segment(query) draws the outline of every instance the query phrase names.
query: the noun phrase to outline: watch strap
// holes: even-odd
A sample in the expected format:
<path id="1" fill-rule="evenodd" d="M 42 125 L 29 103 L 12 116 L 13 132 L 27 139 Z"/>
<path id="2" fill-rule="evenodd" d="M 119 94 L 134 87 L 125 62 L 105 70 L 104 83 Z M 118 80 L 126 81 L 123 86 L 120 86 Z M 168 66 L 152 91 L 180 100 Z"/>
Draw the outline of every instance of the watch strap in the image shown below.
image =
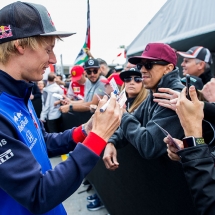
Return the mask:
<path id="1" fill-rule="evenodd" d="M 205 144 L 205 141 L 203 137 L 198 137 L 200 138 L 195 138 L 195 141 L 197 145 L 204 144 Z"/>
<path id="2" fill-rule="evenodd" d="M 73 111 L 73 107 L 70 103 L 69 108 L 69 112 L 72 112 Z"/>

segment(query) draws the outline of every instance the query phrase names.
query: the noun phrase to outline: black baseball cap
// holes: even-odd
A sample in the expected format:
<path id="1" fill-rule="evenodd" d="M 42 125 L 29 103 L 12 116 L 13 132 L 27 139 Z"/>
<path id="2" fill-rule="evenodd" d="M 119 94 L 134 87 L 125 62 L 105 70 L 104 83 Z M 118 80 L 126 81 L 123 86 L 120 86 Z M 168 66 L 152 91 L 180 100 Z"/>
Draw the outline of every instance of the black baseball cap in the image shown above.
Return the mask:
<path id="1" fill-rule="evenodd" d="M 198 59 L 210 64 L 212 64 L 212 59 L 210 51 L 208 49 L 201 46 L 195 46 L 191 48 L 186 52 L 182 52 L 178 51 L 177 53 L 181 56 L 185 58 L 187 58 Z"/>
<path id="2" fill-rule="evenodd" d="M 0 44 L 14 40 L 24 38 L 41 35 L 42 36 L 53 36 L 66 37 L 75 34 L 74 32 L 70 32 L 58 31 L 56 29 L 49 13 L 43 5 L 18 1 L 13 3 L 6 6 L 0 10 Z"/>
<path id="3" fill-rule="evenodd" d="M 128 70 L 124 70 L 119 74 L 121 75 L 119 75 L 121 80 L 122 80 L 123 82 L 124 78 L 132 76 L 137 76 L 142 77 L 142 73 L 135 67 L 136 68 L 131 68 Z"/>
<path id="4" fill-rule="evenodd" d="M 100 68 L 99 61 L 96 59 L 88 59 L 84 64 L 84 69 L 95 68 Z"/>

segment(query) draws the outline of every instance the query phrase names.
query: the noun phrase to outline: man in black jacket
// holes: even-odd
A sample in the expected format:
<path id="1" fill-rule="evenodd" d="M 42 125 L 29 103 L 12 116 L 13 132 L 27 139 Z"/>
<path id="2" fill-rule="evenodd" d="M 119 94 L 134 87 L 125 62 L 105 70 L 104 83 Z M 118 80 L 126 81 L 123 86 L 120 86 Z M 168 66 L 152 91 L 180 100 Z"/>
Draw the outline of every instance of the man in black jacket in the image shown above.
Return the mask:
<path id="1" fill-rule="evenodd" d="M 113 147 L 119 148 L 124 146 L 128 143 L 132 144 L 143 158 L 143 162 L 142 169 L 146 177 L 141 182 L 148 185 L 140 190 L 147 196 L 147 200 L 141 203 L 144 214 L 162 215 L 181 215 L 196 214 L 190 194 L 180 165 L 175 165 L 167 158 L 166 147 L 162 140 L 164 136 L 160 129 L 156 126 L 154 122 L 165 128 L 173 136 L 177 136 L 180 140 L 184 135 L 182 128 L 175 112 L 169 109 L 160 106 L 153 101 L 153 94 L 159 87 L 168 87 L 178 91 L 182 90 L 183 86 L 180 80 L 178 68 L 175 68 L 177 60 L 176 52 L 168 45 L 161 43 L 149 43 L 146 47 L 141 56 L 129 58 L 129 62 L 136 65 L 141 71 L 143 75 L 143 83 L 145 88 L 150 90 L 148 98 L 137 108 L 133 114 L 124 113 L 120 127 L 109 140 L 105 152 L 105 156 L 103 159 L 107 168 L 113 170 L 117 168 L 118 164 Z"/>
<path id="2" fill-rule="evenodd" d="M 199 214 L 204 215 L 210 215 L 215 214 L 215 196 L 214 192 L 215 186 L 215 175 L 214 162 L 215 154 L 214 152 L 210 153 L 208 145 L 204 143 L 204 139 L 202 137 L 202 122 L 204 115 L 203 111 L 204 103 L 199 101 L 196 94 L 195 88 L 192 85 L 189 90 L 191 99 L 190 102 L 186 97 L 186 89 L 183 90 L 179 98 L 176 106 L 177 108 L 176 110 L 185 133 L 185 137 L 182 141 L 175 139 L 178 144 L 182 150 L 178 150 L 171 145 L 170 141 L 166 138 L 164 140 L 168 145 L 168 154 L 171 159 L 177 161 L 181 160 L 184 173 L 191 190 L 194 200 L 195 205 L 198 210 Z"/>

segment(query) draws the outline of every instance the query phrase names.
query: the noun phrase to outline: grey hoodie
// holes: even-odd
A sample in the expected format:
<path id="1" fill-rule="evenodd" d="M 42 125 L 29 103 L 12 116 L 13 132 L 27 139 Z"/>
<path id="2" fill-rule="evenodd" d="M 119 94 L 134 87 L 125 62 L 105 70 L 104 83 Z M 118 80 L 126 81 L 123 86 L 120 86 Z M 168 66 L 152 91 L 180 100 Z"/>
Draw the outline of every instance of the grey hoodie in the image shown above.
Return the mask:
<path id="1" fill-rule="evenodd" d="M 54 95 L 52 94 L 56 93 L 62 95 L 63 95 L 63 90 L 58 84 L 54 83 L 50 84 L 46 87 L 43 90 L 43 97 L 44 103 L 43 101 L 42 111 L 40 117 L 40 119 L 44 121 L 48 120 L 52 120 L 57 119 L 61 116 L 61 113 L 59 109 L 60 105 L 54 106 L 54 102 L 60 100 L 52 96 Z"/>
<path id="2" fill-rule="evenodd" d="M 125 113 L 122 118 L 121 124 L 119 128 L 113 135 L 108 142 L 113 143 L 117 148 L 121 148 L 129 142 L 137 149 L 142 157 L 146 159 L 154 159 L 166 154 L 166 145 L 163 141 L 164 135 L 159 128 L 155 125 L 153 121 L 154 121 L 170 133 L 170 135 L 174 137 L 180 139 L 184 137 L 184 133 L 177 115 L 174 111 L 163 107 L 154 102 L 153 101 L 153 95 L 151 90 L 150 93 L 146 100 L 131 114 Z M 184 87 L 180 80 L 178 69 L 175 70 L 163 76 L 159 83 L 157 88 L 163 87 L 166 88 L 170 88 L 174 90 L 181 91 Z"/>

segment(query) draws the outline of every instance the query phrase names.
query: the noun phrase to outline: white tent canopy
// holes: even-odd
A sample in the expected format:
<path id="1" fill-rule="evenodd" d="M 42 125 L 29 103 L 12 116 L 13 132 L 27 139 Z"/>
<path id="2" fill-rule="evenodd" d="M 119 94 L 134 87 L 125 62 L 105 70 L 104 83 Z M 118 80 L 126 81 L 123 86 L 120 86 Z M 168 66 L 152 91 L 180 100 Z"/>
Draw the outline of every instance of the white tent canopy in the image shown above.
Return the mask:
<path id="1" fill-rule="evenodd" d="M 139 54 L 143 51 L 146 45 L 150 42 L 161 42 L 169 44 L 175 49 L 183 51 L 187 51 L 190 47 L 194 46 L 199 45 L 209 48 L 210 51 L 215 51 L 215 0 L 168 0 L 152 19 L 144 28 L 128 47 L 127 50 L 127 56 Z"/>

